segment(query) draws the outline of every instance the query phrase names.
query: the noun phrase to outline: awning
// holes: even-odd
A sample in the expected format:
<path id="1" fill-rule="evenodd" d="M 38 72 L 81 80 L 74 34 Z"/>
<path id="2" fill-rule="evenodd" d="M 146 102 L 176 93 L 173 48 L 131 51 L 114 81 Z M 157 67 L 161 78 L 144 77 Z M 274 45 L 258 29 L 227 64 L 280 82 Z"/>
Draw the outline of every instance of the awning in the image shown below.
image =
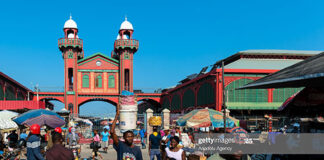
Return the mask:
<path id="1" fill-rule="evenodd" d="M 238 89 L 246 89 L 269 88 L 284 88 L 293 87 L 314 86 L 312 87 L 324 86 L 324 52 L 309 58 L 301 62 L 295 64 L 289 67 L 283 69 L 273 74 L 264 77 L 246 85 Z"/>
<path id="2" fill-rule="evenodd" d="M 279 111 L 281 111 L 287 108 L 292 107 L 308 107 L 324 105 L 324 87 L 307 87 L 305 88 L 299 92 L 296 93 L 286 100 L 281 106 L 278 110 Z M 307 109 L 312 109 L 310 108 L 304 108 Z"/>
<path id="3" fill-rule="evenodd" d="M 283 104 L 280 102 L 274 102 L 270 103 L 266 102 L 226 102 L 227 109 L 234 110 L 276 110 Z"/>

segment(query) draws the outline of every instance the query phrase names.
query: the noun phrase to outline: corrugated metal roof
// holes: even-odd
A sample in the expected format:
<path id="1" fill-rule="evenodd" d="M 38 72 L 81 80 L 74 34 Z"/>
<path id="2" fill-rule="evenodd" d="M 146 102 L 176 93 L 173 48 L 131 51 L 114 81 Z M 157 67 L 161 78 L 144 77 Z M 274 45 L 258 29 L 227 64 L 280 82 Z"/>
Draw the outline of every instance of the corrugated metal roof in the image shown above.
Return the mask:
<path id="1" fill-rule="evenodd" d="M 262 49 L 258 50 L 251 50 L 239 51 L 238 54 L 247 54 L 245 55 L 254 54 L 265 54 L 270 55 L 268 54 L 273 55 L 314 55 L 324 52 L 324 51 L 313 51 L 297 50 L 274 50 L 268 49 L 270 50 L 265 49 Z"/>
<path id="2" fill-rule="evenodd" d="M 31 91 L 31 90 L 18 82 L 12 78 L 2 72 L 0 72 L 0 78 L 3 77 L 10 81 L 16 85 L 26 90 L 27 93 L 27 91 Z"/>
<path id="3" fill-rule="evenodd" d="M 233 62 L 226 65 L 225 66 L 226 69 L 282 69 L 292 65 L 299 62 L 304 61 L 301 59 L 248 59 L 242 58 L 244 59 L 238 59 L 238 60 Z"/>

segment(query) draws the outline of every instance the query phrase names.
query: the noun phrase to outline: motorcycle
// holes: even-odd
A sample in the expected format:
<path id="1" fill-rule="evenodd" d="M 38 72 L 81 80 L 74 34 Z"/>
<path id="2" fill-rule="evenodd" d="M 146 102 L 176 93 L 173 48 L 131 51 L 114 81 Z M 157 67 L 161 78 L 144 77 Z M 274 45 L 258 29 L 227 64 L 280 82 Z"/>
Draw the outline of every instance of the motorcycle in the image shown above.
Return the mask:
<path id="1" fill-rule="evenodd" d="M 75 160 L 78 160 L 81 156 L 80 152 L 81 154 L 81 145 L 79 146 L 75 145 L 77 146 L 71 146 L 70 149 L 72 150 L 74 157 Z"/>

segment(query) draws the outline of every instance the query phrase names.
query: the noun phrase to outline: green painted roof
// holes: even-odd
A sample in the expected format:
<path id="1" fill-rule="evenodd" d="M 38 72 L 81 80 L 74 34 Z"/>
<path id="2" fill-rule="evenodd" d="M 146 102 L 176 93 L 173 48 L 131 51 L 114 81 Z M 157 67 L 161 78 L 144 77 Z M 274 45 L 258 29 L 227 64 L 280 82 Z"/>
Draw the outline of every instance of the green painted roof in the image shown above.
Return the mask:
<path id="1" fill-rule="evenodd" d="M 78 60 L 78 63 L 80 63 L 80 62 L 85 61 L 94 57 L 98 55 L 102 56 L 103 57 L 113 61 L 117 63 L 118 65 L 119 61 L 113 58 L 107 56 L 102 53 L 98 52 L 96 53 L 95 53 L 87 57 L 80 60 Z"/>
<path id="2" fill-rule="evenodd" d="M 238 110 L 277 110 L 282 104 L 282 102 L 274 102 L 270 103 L 266 102 L 228 102 L 226 103 L 227 109 Z"/>
<path id="3" fill-rule="evenodd" d="M 324 51 L 320 51 L 304 50 L 286 50 L 268 49 L 257 49 L 253 50 L 248 50 L 240 51 L 236 54 L 245 55 L 291 55 L 296 56 L 301 55 L 299 56 L 308 55 L 312 56 L 314 55 L 322 53 Z"/>
<path id="4" fill-rule="evenodd" d="M 225 64 L 225 69 L 275 69 L 279 70 L 287 67 L 299 62 L 304 61 L 301 59 L 252 59 L 242 58 L 244 59 L 239 59 L 233 62 L 226 65 Z"/>

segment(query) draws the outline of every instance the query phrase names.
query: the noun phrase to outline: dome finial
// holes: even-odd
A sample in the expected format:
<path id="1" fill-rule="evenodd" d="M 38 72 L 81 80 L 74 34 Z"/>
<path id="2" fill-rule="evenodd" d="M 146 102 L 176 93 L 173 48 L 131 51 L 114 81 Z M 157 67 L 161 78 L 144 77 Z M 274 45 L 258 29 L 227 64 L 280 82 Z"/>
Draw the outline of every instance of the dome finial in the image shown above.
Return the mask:
<path id="1" fill-rule="evenodd" d="M 120 30 L 133 30 L 133 28 L 132 24 L 128 21 L 127 20 L 127 15 L 125 15 L 125 20 L 121 25 Z"/>
<path id="2" fill-rule="evenodd" d="M 70 12 L 70 19 L 65 22 L 64 27 L 65 28 L 73 28 L 77 29 L 77 25 L 76 22 L 72 19 L 72 15 Z"/>

